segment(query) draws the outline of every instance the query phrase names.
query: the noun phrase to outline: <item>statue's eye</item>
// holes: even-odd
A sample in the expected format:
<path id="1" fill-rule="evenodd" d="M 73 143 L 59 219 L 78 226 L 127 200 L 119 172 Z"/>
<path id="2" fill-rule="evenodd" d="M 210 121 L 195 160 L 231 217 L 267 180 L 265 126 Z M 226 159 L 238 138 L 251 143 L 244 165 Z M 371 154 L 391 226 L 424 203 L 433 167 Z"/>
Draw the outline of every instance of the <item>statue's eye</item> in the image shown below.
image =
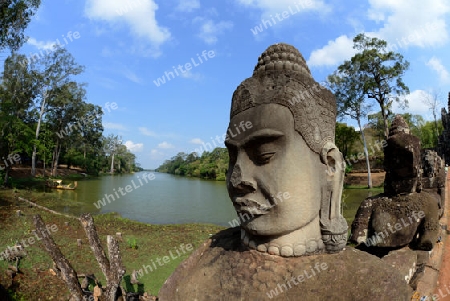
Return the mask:
<path id="1" fill-rule="evenodd" d="M 257 163 L 260 164 L 265 164 L 269 163 L 271 158 L 274 156 L 275 152 L 264 152 L 266 153 L 262 153 L 257 156 Z"/>

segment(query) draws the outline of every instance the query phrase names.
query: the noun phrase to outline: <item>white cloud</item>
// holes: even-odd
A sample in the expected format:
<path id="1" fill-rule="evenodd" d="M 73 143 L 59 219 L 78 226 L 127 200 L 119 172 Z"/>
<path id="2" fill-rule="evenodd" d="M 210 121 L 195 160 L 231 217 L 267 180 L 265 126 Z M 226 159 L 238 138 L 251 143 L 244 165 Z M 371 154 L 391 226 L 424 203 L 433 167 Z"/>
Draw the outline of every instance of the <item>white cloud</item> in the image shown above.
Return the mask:
<path id="1" fill-rule="evenodd" d="M 383 27 L 378 30 L 376 35 L 392 44 L 396 44 L 398 48 L 412 45 L 421 47 L 443 45 L 448 39 L 445 16 L 450 12 L 450 5 L 448 0 L 430 0 L 426 1 L 418 0 L 369 0 L 370 7 L 368 13 L 368 18 L 380 23 L 384 21 Z"/>
<path id="2" fill-rule="evenodd" d="M 121 124 L 107 122 L 103 122 L 103 126 L 105 129 L 114 130 L 127 130 L 125 126 Z"/>
<path id="3" fill-rule="evenodd" d="M 307 63 L 309 67 L 316 66 L 333 66 L 339 64 L 345 60 L 353 56 L 357 52 L 353 48 L 353 40 L 345 35 L 342 35 L 333 41 L 329 41 L 327 45 L 320 49 L 314 50 L 311 54 L 309 58 Z"/>
<path id="4" fill-rule="evenodd" d="M 331 6 L 326 5 L 323 0 L 276 0 L 278 1 L 270 0 L 237 0 L 238 3 L 245 6 L 249 6 L 258 8 L 262 10 L 264 16 L 271 14 L 282 13 L 283 11 L 296 12 L 313 11 L 317 11 L 321 13 L 327 13 L 331 11 Z"/>
<path id="5" fill-rule="evenodd" d="M 133 153 L 136 152 L 142 152 L 143 150 L 143 144 L 141 143 L 133 143 L 133 142 L 129 140 L 125 142 L 125 145 L 129 151 Z"/>
<path id="6" fill-rule="evenodd" d="M 446 0 L 431 0 L 427 1 L 415 0 L 369 0 L 370 7 L 367 13 L 367 18 L 380 24 L 380 28 L 373 32 L 366 32 L 367 35 L 379 38 L 387 41 L 390 49 L 396 52 L 403 48 L 407 48 L 411 46 L 423 47 L 438 46 L 445 44 L 448 40 L 449 36 L 446 27 L 446 17 L 450 12 L 450 3 Z M 324 66 L 336 65 L 345 59 L 349 59 L 355 52 L 350 51 L 353 44 L 352 40 L 344 35 L 342 35 L 333 41 L 329 41 L 323 48 L 314 50 L 311 54 L 308 64 L 311 66 Z M 238 0 L 251 3 L 257 0 Z"/>
<path id="7" fill-rule="evenodd" d="M 440 82 L 443 84 L 449 84 L 450 82 L 450 75 L 448 71 L 439 59 L 435 57 L 433 57 L 425 64 L 437 73 L 439 77 Z"/>
<path id="8" fill-rule="evenodd" d="M 412 91 L 409 95 L 404 96 L 408 101 L 408 107 L 404 109 L 400 108 L 398 104 L 394 101 L 392 108 L 394 113 L 408 113 L 421 115 L 426 120 L 430 120 L 430 116 L 431 116 L 429 108 L 423 101 L 428 97 L 433 97 L 427 92 L 421 89 Z"/>
<path id="9" fill-rule="evenodd" d="M 193 72 L 189 70 L 190 71 L 182 72 L 180 75 L 180 77 L 188 79 L 193 79 L 191 80 L 198 81 L 200 80 L 204 77 L 199 73 L 193 73 Z"/>
<path id="10" fill-rule="evenodd" d="M 158 145 L 157 147 L 161 149 L 170 149 L 175 147 L 169 143 L 165 141 L 159 144 Z"/>
<path id="11" fill-rule="evenodd" d="M 167 158 L 167 155 L 163 152 L 160 151 L 156 149 L 152 149 L 150 153 L 150 158 L 153 160 L 157 160 Z"/>
<path id="12" fill-rule="evenodd" d="M 215 44 L 218 40 L 218 36 L 222 34 L 227 30 L 231 30 L 233 27 L 233 23 L 230 21 L 221 21 L 217 23 L 216 24 L 213 20 L 207 19 L 209 20 L 203 20 L 200 28 L 200 32 L 198 35 L 204 42 L 210 45 Z M 193 22 L 199 21 L 202 18 L 198 18 Z"/>
<path id="13" fill-rule="evenodd" d="M 153 137 L 157 137 L 158 135 L 154 132 L 150 130 L 149 130 L 145 127 L 139 127 L 139 130 L 143 135 Z"/>
<path id="14" fill-rule="evenodd" d="M 124 71 L 124 76 L 131 81 L 138 84 L 142 83 L 142 79 L 138 77 L 135 73 L 130 70 L 126 68 Z"/>
<path id="15" fill-rule="evenodd" d="M 191 12 L 196 9 L 200 8 L 200 1 L 198 0 L 179 0 L 179 3 L 177 7 L 176 6 L 176 10 L 184 12 Z"/>
<path id="16" fill-rule="evenodd" d="M 27 41 L 27 43 L 33 46 L 34 46 L 40 50 L 48 50 L 52 51 L 54 50 L 54 46 L 58 44 L 54 41 L 46 41 L 48 42 L 39 41 L 34 38 L 30 37 Z"/>
<path id="17" fill-rule="evenodd" d="M 201 144 L 205 143 L 199 138 L 193 138 L 195 139 L 191 139 L 189 142 L 193 144 L 203 145 Z"/>
<path id="18" fill-rule="evenodd" d="M 170 39 L 171 35 L 168 29 L 159 25 L 156 19 L 156 12 L 158 9 L 158 5 L 152 0 L 130 0 L 125 3 L 121 0 L 86 0 L 85 13 L 91 20 L 100 20 L 115 23 L 117 22 L 124 23 L 129 26 L 131 32 L 139 38 L 145 38 L 156 48 Z"/>

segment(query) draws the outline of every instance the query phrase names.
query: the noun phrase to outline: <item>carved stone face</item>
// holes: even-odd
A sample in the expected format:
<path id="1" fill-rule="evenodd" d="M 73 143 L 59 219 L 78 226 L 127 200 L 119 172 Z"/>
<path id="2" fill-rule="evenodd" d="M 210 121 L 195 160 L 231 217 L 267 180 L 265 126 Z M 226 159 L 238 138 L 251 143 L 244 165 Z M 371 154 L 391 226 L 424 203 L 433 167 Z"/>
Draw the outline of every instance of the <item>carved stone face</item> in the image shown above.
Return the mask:
<path id="1" fill-rule="evenodd" d="M 305 226 L 318 217 L 321 203 L 321 182 L 325 175 L 325 167 L 320 161 L 319 155 L 311 150 L 299 133 L 295 131 L 293 115 L 289 109 L 281 105 L 275 104 L 263 104 L 249 109 L 235 115 L 230 121 L 229 130 L 233 129 L 242 122 L 252 122 L 252 127 L 237 134 L 229 135 L 225 142 L 229 152 L 230 162 L 227 177 L 227 187 L 229 195 L 238 214 L 243 221 L 242 228 L 254 235 L 273 236 L 286 234 Z M 281 196 L 286 193 L 290 195 L 287 200 Z"/>

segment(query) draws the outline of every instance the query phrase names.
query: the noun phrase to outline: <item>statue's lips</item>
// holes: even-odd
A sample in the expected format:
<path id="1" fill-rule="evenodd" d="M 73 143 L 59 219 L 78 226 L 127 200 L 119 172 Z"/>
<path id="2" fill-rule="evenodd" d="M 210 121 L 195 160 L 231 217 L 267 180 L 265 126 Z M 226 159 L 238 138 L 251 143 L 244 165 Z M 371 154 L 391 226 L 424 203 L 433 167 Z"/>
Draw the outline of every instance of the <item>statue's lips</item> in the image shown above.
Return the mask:
<path id="1" fill-rule="evenodd" d="M 267 206 L 256 201 L 250 199 L 237 197 L 233 199 L 233 204 L 238 214 L 239 213 L 243 213 L 241 214 L 247 213 L 253 215 L 263 215 L 269 213 L 269 209 L 271 208 Z"/>

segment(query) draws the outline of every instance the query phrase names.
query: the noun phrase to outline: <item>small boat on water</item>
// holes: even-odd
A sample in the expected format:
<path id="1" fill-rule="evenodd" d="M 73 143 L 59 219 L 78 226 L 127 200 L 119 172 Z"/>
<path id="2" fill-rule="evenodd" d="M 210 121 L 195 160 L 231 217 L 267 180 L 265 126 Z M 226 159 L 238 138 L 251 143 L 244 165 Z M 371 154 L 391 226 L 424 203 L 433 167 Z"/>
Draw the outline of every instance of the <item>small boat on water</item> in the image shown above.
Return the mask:
<path id="1" fill-rule="evenodd" d="M 62 180 L 58 180 L 50 179 L 46 181 L 46 186 L 51 188 L 58 189 L 68 190 L 72 190 L 76 189 L 77 185 L 77 181 L 74 181 L 74 183 L 62 185 Z"/>

